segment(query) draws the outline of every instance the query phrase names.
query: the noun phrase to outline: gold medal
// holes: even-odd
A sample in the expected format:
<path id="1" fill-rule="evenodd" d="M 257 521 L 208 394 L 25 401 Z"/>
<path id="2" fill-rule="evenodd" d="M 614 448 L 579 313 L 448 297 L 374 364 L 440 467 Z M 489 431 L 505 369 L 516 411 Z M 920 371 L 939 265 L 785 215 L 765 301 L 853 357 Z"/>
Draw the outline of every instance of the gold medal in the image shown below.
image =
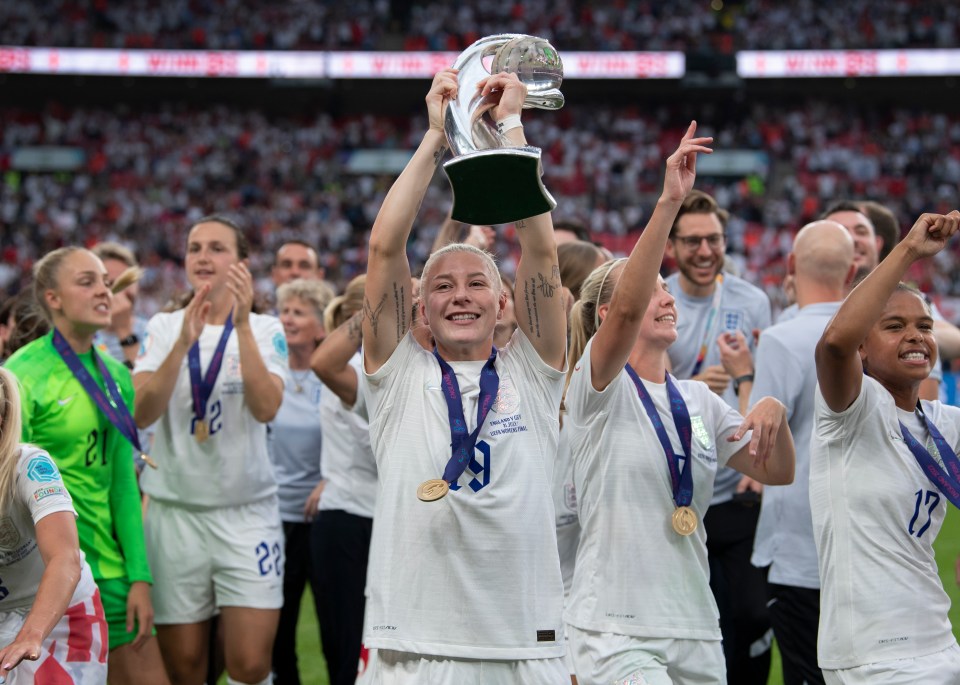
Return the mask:
<path id="1" fill-rule="evenodd" d="M 145 453 L 140 454 L 140 459 L 150 467 L 155 470 L 158 469 L 158 465 L 150 456 Z"/>
<path id="2" fill-rule="evenodd" d="M 693 533 L 697 529 L 698 523 L 697 515 L 692 508 L 685 506 L 680 506 L 674 510 L 671 521 L 673 529 L 676 533 L 682 536 L 687 536 Z"/>
<path id="3" fill-rule="evenodd" d="M 209 426 L 205 420 L 200 419 L 195 422 L 194 434 L 195 440 L 199 443 L 205 442 L 209 436 Z"/>
<path id="4" fill-rule="evenodd" d="M 444 497 L 449 490 L 449 484 L 445 481 L 441 479 L 433 479 L 424 482 L 418 487 L 417 496 L 421 501 L 430 502 L 438 500 Z"/>

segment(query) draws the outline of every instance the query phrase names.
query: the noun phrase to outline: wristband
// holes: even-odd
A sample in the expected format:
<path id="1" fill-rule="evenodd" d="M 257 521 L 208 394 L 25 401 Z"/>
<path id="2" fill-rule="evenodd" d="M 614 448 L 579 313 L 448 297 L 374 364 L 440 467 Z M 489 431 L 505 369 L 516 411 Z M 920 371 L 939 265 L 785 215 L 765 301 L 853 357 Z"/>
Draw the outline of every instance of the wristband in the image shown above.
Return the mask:
<path id="1" fill-rule="evenodd" d="M 523 125 L 519 114 L 512 114 L 497 122 L 497 129 L 499 134 L 504 135 L 507 131 L 524 126 Z"/>
<path id="2" fill-rule="evenodd" d="M 739 388 L 742 383 L 750 382 L 754 382 L 754 374 L 750 373 L 737 377 L 733 379 L 733 385 L 735 392 L 739 392 Z"/>
<path id="3" fill-rule="evenodd" d="M 122 347 L 128 347 L 133 346 L 139 344 L 140 340 L 138 336 L 134 333 L 133 333 L 119 340 L 119 345 Z"/>

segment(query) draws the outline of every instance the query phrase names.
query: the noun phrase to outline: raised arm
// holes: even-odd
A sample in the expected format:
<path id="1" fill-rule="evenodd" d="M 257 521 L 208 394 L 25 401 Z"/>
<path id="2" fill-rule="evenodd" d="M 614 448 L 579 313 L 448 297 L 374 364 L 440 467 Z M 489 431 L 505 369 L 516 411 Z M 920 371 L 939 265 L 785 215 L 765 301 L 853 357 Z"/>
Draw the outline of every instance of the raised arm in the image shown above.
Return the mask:
<path id="1" fill-rule="evenodd" d="M 522 255 L 517 267 L 515 291 L 516 317 L 519 328 L 523 331 L 545 363 L 559 370 L 564 368 L 566 352 L 566 312 L 562 295 L 556 246 L 551 215 L 547 213 L 515 222 Z M 495 121 L 501 121 L 509 116 L 521 114 L 527 88 L 515 74 L 499 73 L 482 80 L 478 85 L 482 94 L 490 104 L 491 115 Z M 504 135 L 510 144 L 518 147 L 527 145 L 522 125 L 508 130 Z"/>
<path id="2" fill-rule="evenodd" d="M 860 393 L 863 373 L 859 349 L 870 330 L 880 317 L 887 302 L 908 269 L 914 262 L 940 252 L 957 229 L 960 218 L 960 212 L 955 210 L 948 215 L 922 214 L 908 234 L 891 252 L 847 297 L 825 330 L 816 348 L 817 373 L 821 391 L 828 406 L 835 412 L 843 411 L 850 406 Z"/>
<path id="3" fill-rule="evenodd" d="M 362 342 L 362 326 L 363 312 L 358 312 L 329 334 L 313 353 L 310 360 L 311 369 L 323 381 L 324 385 L 336 394 L 344 404 L 352 407 L 357 402 L 358 378 L 355 368 L 349 362 Z"/>
<path id="4" fill-rule="evenodd" d="M 386 195 L 371 232 L 363 309 L 364 366 L 368 373 L 374 373 L 388 360 L 409 327 L 412 296 L 410 292 L 411 276 L 406 249 L 406 243 L 422 201 L 436 168 L 442 160 L 448 146 L 443 128 L 443 121 L 446 105 L 458 92 L 456 70 L 448 69 L 436 74 L 426 100 L 429 118 L 429 128 L 412 158 Z"/>
<path id="5" fill-rule="evenodd" d="M 713 138 L 695 138 L 696 126 L 695 120 L 689 126 L 676 151 L 667 159 L 663 192 L 647 225 L 633 249 L 623 269 L 604 319 L 594 337 L 591 356 L 592 382 L 595 389 L 602 390 L 620 373 L 627 361 L 639 334 L 642 320 L 656 285 L 666 243 L 672 224 L 687 193 L 692 189 L 696 174 L 696 158 L 698 153 L 713 152 L 707 146 Z"/>

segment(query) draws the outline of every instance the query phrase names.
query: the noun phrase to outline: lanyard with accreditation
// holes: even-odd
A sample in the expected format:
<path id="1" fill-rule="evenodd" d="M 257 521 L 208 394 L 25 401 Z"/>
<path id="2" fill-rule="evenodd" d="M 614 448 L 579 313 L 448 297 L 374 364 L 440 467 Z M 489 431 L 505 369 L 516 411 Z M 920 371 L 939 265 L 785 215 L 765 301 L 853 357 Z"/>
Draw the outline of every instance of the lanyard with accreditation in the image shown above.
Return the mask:
<path id="1" fill-rule="evenodd" d="M 93 378 L 59 330 L 54 329 L 53 345 L 73 375 L 96 405 L 110 422 L 131 444 L 144 462 L 154 469 L 158 468 L 156 462 L 146 454 L 141 445 L 136 424 L 113 378 L 95 349 L 91 349 L 91 354 L 102 377 L 109 399 Z"/>

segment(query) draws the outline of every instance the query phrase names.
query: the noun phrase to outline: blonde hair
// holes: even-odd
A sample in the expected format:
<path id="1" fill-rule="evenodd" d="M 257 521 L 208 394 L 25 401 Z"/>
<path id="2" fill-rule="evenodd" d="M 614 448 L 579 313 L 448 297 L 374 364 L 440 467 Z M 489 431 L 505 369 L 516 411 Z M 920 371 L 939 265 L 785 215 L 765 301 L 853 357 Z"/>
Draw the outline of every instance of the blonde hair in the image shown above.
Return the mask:
<path id="1" fill-rule="evenodd" d="M 20 450 L 20 443 L 22 424 L 20 399 L 16 377 L 11 372 L 0 367 L 0 512 L 6 512 L 13 497 Z"/>
<path id="2" fill-rule="evenodd" d="M 50 290 L 57 290 L 59 283 L 59 273 L 63 263 L 66 259 L 77 252 L 88 251 L 84 248 L 76 246 L 67 246 L 52 251 L 43 256 L 33 267 L 33 285 L 34 299 L 41 308 L 46 318 L 52 322 L 52 314 L 45 300 L 45 291 Z"/>
<path id="3" fill-rule="evenodd" d="M 331 332 L 351 318 L 354 314 L 362 309 L 366 279 L 366 273 L 356 277 L 348 283 L 342 295 L 333 298 L 325 309 L 323 317 L 324 327 L 327 332 Z"/>
<path id="4" fill-rule="evenodd" d="M 610 277 L 616 267 L 626 262 L 626 257 L 606 262 L 592 271 L 582 284 L 580 291 L 581 298 L 573 304 L 570 315 L 570 339 L 568 353 L 568 368 L 566 385 L 569 386 L 575 366 L 583 354 L 587 344 L 600 326 L 599 307 L 610 302 L 619 278 Z"/>
<path id="5" fill-rule="evenodd" d="M 476 247 L 465 243 L 451 243 L 431 254 L 424 265 L 421 275 L 420 300 L 426 302 L 429 292 L 429 283 L 430 275 L 438 260 L 445 255 L 457 253 L 463 253 L 477 255 L 484 263 L 484 268 L 490 281 L 490 285 L 499 296 L 503 289 L 500 273 L 492 254 Z"/>
<path id="6" fill-rule="evenodd" d="M 297 298 L 311 306 L 318 321 L 324 325 L 324 316 L 326 308 L 334 298 L 335 293 L 327 283 L 318 280 L 299 278 L 280 286 L 277 290 L 277 309 L 281 309 L 284 302 L 291 298 Z"/>

